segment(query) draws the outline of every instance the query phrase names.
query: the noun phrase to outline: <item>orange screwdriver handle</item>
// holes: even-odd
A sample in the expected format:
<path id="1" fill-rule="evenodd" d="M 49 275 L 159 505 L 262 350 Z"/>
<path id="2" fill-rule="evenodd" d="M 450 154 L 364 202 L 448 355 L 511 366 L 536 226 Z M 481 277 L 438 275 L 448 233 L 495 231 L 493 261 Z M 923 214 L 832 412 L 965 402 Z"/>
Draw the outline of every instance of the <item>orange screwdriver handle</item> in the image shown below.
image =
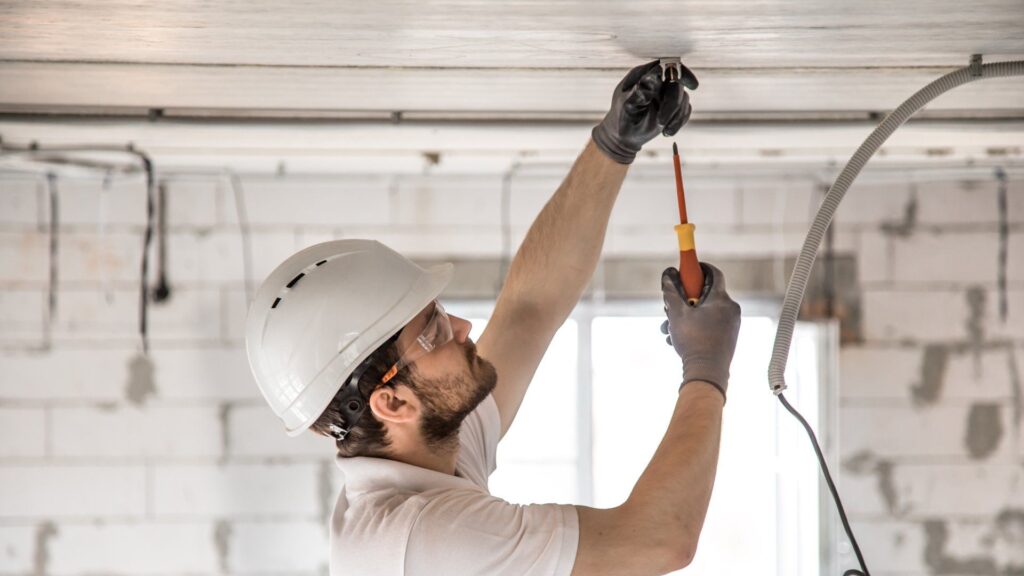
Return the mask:
<path id="1" fill-rule="evenodd" d="M 679 243 L 679 264 L 680 280 L 689 303 L 694 306 L 699 301 L 704 288 L 705 278 L 697 257 L 694 240 L 694 233 L 695 227 L 692 223 L 675 225 L 675 228 Z"/>

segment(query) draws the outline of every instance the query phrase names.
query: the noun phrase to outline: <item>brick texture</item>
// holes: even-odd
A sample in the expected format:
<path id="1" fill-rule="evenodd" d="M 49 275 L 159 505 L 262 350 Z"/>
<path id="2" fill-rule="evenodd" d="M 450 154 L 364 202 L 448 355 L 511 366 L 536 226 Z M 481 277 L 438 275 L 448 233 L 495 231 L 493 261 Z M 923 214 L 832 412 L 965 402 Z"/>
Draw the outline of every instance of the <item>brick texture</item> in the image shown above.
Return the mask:
<path id="1" fill-rule="evenodd" d="M 0 178 L 0 574 L 324 574 L 327 561 L 327 517 L 343 477 L 334 467 L 332 442 L 311 434 L 289 439 L 259 394 L 243 348 L 247 284 L 254 289 L 275 266 L 301 247 L 336 238 L 370 237 L 420 260 L 477 259 L 490 265 L 511 255 L 564 176 L 564 170 L 518 168 L 511 177 L 507 216 L 502 214 L 502 172 L 472 175 L 419 172 L 419 164 L 407 173 L 336 177 L 241 177 L 252 258 L 247 271 L 235 194 L 227 175 L 166 176 L 168 302 L 150 306 L 151 370 L 138 361 L 138 288 L 146 204 L 138 175 L 109 182 L 83 175 L 59 179 L 60 217 L 56 316 L 47 317 L 50 239 L 45 182 L 33 176 Z M 856 258 L 856 283 L 840 289 L 859 294 L 861 334 L 839 352 L 835 420 L 820 424 L 834 441 L 837 479 L 874 573 L 885 575 L 954 574 L 980 557 L 988 574 L 1023 566 L 1012 524 L 997 524 L 1024 507 L 1024 427 L 1021 423 L 1024 345 L 1024 183 L 1011 179 L 1009 199 L 1008 317 L 1000 319 L 997 191 L 990 172 L 981 169 L 972 179 L 883 182 L 868 175 L 846 197 L 834 222 L 836 251 Z M 787 279 L 782 264 L 798 252 L 821 196 L 816 175 L 744 177 L 724 172 L 689 176 L 686 190 L 702 259 L 758 261 L 772 274 L 758 282 L 780 294 Z M 676 260 L 671 170 L 640 165 L 632 167 L 610 220 L 603 255 Z M 508 466 L 496 485 L 533 485 L 542 494 L 552 461 L 530 461 Z M 572 498 L 577 486 L 555 487 L 552 498 Z M 572 466 L 572 454 L 559 453 L 561 466 Z"/>

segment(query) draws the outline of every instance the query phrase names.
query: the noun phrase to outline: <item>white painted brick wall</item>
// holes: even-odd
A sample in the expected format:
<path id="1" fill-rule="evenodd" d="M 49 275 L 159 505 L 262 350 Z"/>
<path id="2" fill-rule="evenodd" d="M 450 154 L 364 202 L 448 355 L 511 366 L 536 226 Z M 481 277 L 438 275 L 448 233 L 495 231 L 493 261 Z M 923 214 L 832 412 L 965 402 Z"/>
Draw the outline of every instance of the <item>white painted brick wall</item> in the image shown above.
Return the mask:
<path id="1" fill-rule="evenodd" d="M 219 400 L 262 399 L 251 373 L 244 348 L 236 347 L 204 347 L 185 349 L 169 348 L 153 350 L 151 354 L 156 368 L 154 377 L 159 396 L 164 399 L 190 399 Z"/>
<path id="2" fill-rule="evenodd" d="M 866 398 L 886 398 L 909 399 L 911 386 L 920 381 L 923 350 L 915 347 L 892 347 L 848 346 L 841 348 L 839 357 L 840 381 L 840 391 L 843 399 Z"/>
<path id="3" fill-rule="evenodd" d="M 27 574 L 33 572 L 35 560 L 35 550 L 36 528 L 32 526 L 0 526 L 0 573 L 7 574 Z"/>
<path id="4" fill-rule="evenodd" d="M 1005 322 L 1000 319 L 998 308 L 998 295 L 994 292 L 989 294 L 986 303 L 985 329 L 988 336 L 994 339 L 998 338 L 1011 339 L 1018 341 L 1024 340 L 1024 290 L 1009 290 L 1007 294 L 1008 316 Z"/>
<path id="5" fill-rule="evenodd" d="M 140 408 L 132 406 L 100 407 L 57 407 L 51 409 L 53 452 L 58 457 L 89 459 L 96 458 L 137 458 L 176 459 L 186 457 L 216 457 L 222 454 L 222 439 L 218 408 L 214 406 L 159 406 L 150 404 Z"/>
<path id="6" fill-rule="evenodd" d="M 1007 280 L 1017 286 L 1024 285 L 1024 258 L 1019 257 L 1024 254 L 1024 232 L 1018 232 L 1009 234 L 1008 243 L 1008 249 Z M 1020 202 L 1024 205 L 1024 200 Z"/>
<path id="7" fill-rule="evenodd" d="M 925 358 L 925 350 L 921 347 L 892 347 L 848 346 L 840 351 L 841 394 L 843 399 L 883 399 L 908 400 L 913 397 L 912 389 L 922 383 L 922 368 Z M 1014 393 L 1011 356 L 1020 352 L 1010 348 L 979 350 L 940 347 L 936 348 L 945 360 L 939 391 L 939 399 L 1012 401 Z"/>
<path id="8" fill-rule="evenodd" d="M 644 227 L 654 229 L 667 229 L 674 235 L 673 226 L 679 223 L 673 176 L 667 172 L 664 177 L 638 176 L 627 177 L 624 183 L 613 211 L 610 224 L 613 229 Z M 687 211 L 693 221 L 705 225 L 736 225 L 739 193 L 736 188 L 720 181 L 713 182 L 686 180 Z"/>
<path id="9" fill-rule="evenodd" d="M 59 237 L 58 257 L 60 282 L 81 282 L 104 283 L 116 281 L 137 282 L 140 275 L 143 234 L 110 231 L 102 232 L 62 232 Z M 44 260 L 43 264 L 48 267 L 48 260 Z"/>
<path id="10" fill-rule="evenodd" d="M 544 206 L 558 188 L 562 179 L 558 177 L 534 176 L 518 176 L 512 179 L 509 212 L 509 220 L 516 227 L 528 228 Z"/>
<path id="11" fill-rule="evenodd" d="M 47 295 L 41 289 L 27 289 L 11 288 L 0 291 L 0 340 L 16 340 L 38 342 L 43 339 L 47 302 Z"/>
<path id="12" fill-rule="evenodd" d="M 73 399 L 85 399 L 109 402 L 121 399 L 127 380 L 126 364 L 135 350 L 113 349 L 61 349 L 48 352 L 18 351 L 5 352 L 3 356 L 3 368 L 0 372 L 0 400 L 50 400 L 58 402 Z"/>
<path id="13" fill-rule="evenodd" d="M 347 224 L 368 225 L 384 225 L 391 221 L 389 194 L 390 178 L 379 176 L 333 178 L 329 180 L 282 181 L 271 179 L 243 179 L 247 214 L 251 225 L 306 225 L 343 226 Z M 233 195 L 229 194 L 226 204 L 228 214 L 234 215 Z"/>
<path id="14" fill-rule="evenodd" d="M 890 341 L 913 340 L 924 342 L 934 342 L 960 340 L 966 337 L 966 323 L 969 312 L 964 291 L 943 289 L 887 290 L 865 289 L 862 296 L 864 337 L 870 341 Z"/>
<path id="15" fill-rule="evenodd" d="M 307 571 L 314 572 L 326 568 L 328 561 L 328 547 L 327 526 L 325 522 L 307 521 L 303 522 L 239 522 L 232 524 L 229 545 L 228 567 L 234 572 L 249 573 L 281 573 Z M 267 546 L 268 541 L 283 544 Z"/>
<path id="16" fill-rule="evenodd" d="M 185 226 L 205 228 L 224 222 L 223 217 L 224 190 L 227 189 L 224 179 L 202 179 L 170 180 L 165 183 L 167 212 L 166 221 L 169 228 L 175 228 Z M 228 221 L 234 223 L 235 219 Z"/>
<path id="17" fill-rule="evenodd" d="M 1018 508 L 1024 505 L 1024 476 L 1019 465 L 934 464 L 930 465 L 909 465 L 896 465 L 894 469 L 894 484 L 902 504 L 917 517 L 965 516 L 981 518 L 992 518 L 1004 508 Z"/>
<path id="18" fill-rule="evenodd" d="M 225 175 L 168 179 L 168 273 L 174 300 L 149 308 L 156 394 L 139 408 L 127 401 L 128 364 L 137 353 L 138 283 L 145 205 L 140 178 L 120 179 L 104 194 L 99 179 L 62 179 L 58 308 L 50 351 L 41 351 L 48 268 L 47 198 L 34 179 L 0 180 L 0 513 L 0 574 L 35 572 L 37 524 L 53 520 L 57 533 L 48 539 L 48 574 L 152 573 L 321 574 L 328 550 L 323 514 L 331 508 L 342 477 L 334 468 L 332 442 L 311 434 L 289 439 L 263 402 L 252 378 L 242 344 L 246 308 L 242 248 L 233 192 Z M 840 353 L 839 458 L 844 462 L 868 452 L 889 462 L 897 510 L 891 512 L 879 488 L 878 470 L 834 470 L 875 573 L 905 575 L 926 573 L 922 521 L 939 518 L 951 527 L 947 553 L 964 555 L 996 553 L 980 544 L 993 516 L 1007 507 L 1023 508 L 1024 428 L 1013 424 L 1011 352 L 1024 370 L 1024 212 L 1024 184 L 1011 182 L 1009 251 L 1010 320 L 997 319 L 995 186 L 990 180 L 967 187 L 958 182 L 918 183 L 916 221 L 904 237 L 884 230 L 903 221 L 913 185 L 863 181 L 849 192 L 836 219 L 836 249 L 857 256 L 865 341 Z M 242 178 L 251 227 L 254 289 L 271 269 L 301 247 L 344 236 L 376 238 L 413 257 L 494 257 L 501 254 L 500 175 L 358 176 L 334 179 Z M 793 256 L 799 250 L 820 193 L 811 179 L 708 177 L 687 177 L 688 201 L 702 258 Z M 623 187 L 607 237 L 605 254 L 656 256 L 675 261 L 675 210 L 671 170 L 634 170 Z M 563 178 L 560 173 L 523 171 L 511 180 L 512 251 Z M 1003 432 L 994 453 L 974 461 L 966 449 L 967 415 L 973 402 L 998 403 Z M 925 404 L 913 402 L 927 345 L 949 350 L 939 395 Z M 985 346 L 970 347 L 968 288 L 982 285 L 986 301 L 978 319 Z"/>
<path id="19" fill-rule="evenodd" d="M 0 458 L 39 458 L 46 455 L 46 414 L 43 408 L 34 408 L 6 407 L 0 406 Z"/>
<path id="20" fill-rule="evenodd" d="M 83 177 L 69 178 L 59 178 L 57 184 L 60 219 L 61 225 L 85 225 L 98 226 L 104 223 L 108 226 L 145 226 L 147 211 L 146 184 L 143 175 L 129 177 L 122 176 L 111 179 L 108 187 L 104 188 L 101 179 Z"/>
<path id="21" fill-rule="evenodd" d="M 153 513 L 159 517 L 223 517 L 256 518 L 264 517 L 315 518 L 320 512 L 317 488 L 317 465 L 303 463 L 292 463 L 276 465 L 247 464 L 205 465 L 156 465 L 152 471 Z"/>
<path id="22" fill-rule="evenodd" d="M 139 288 L 102 290 L 77 288 L 58 291 L 59 310 L 54 328 L 54 337 L 69 339 L 94 339 L 137 340 L 139 328 Z M 213 340 L 221 338 L 221 291 L 214 288 L 191 289 L 171 286 L 171 298 L 163 302 L 150 301 L 148 318 L 151 341 L 172 340 Z"/>
<path id="23" fill-rule="evenodd" d="M 39 205 L 40 190 L 45 190 L 45 180 L 41 177 L 14 176 L 0 175 L 0 225 L 12 224 L 28 226 L 34 226 L 39 224 Z"/>
<path id="24" fill-rule="evenodd" d="M 970 405 L 945 403 L 938 406 L 915 407 L 907 403 L 900 405 L 892 401 L 881 405 L 867 406 L 859 405 L 843 407 L 839 430 L 841 458 L 845 458 L 867 451 L 888 458 L 954 457 L 966 460 L 969 456 L 967 445 L 967 424 Z M 1001 439 L 990 456 L 984 461 L 1009 463 L 1015 455 L 1015 442 L 1011 407 L 1007 403 L 999 407 L 1003 431 Z"/>
<path id="25" fill-rule="evenodd" d="M 919 194 L 918 218 L 921 223 L 930 224 L 949 224 L 958 225 L 968 223 L 998 223 L 997 187 L 994 179 L 988 182 L 967 181 L 931 182 L 918 184 Z"/>
<path id="26" fill-rule="evenodd" d="M 149 523 L 117 523 L 97 525 L 58 525 L 56 534 L 49 545 L 49 573 L 55 576 L 82 574 L 183 574 L 218 573 L 219 563 L 213 537 L 214 527 L 210 522 L 157 524 Z"/>
<path id="27" fill-rule="evenodd" d="M 391 224 L 399 226 L 428 227 L 485 227 L 495 231 L 500 224 L 502 180 L 499 176 L 455 176 L 442 179 L 423 177 L 396 177 L 393 190 L 384 194 L 390 198 Z M 379 208 L 375 198 L 373 204 L 359 211 L 361 215 Z"/>
<path id="28" fill-rule="evenodd" d="M 940 282 L 964 285 L 995 285 L 997 277 L 997 237 L 990 232 L 964 233 L 949 232 L 938 234 L 921 231 L 908 238 L 896 238 L 892 239 L 893 253 L 892 265 L 895 281 L 907 284 L 929 282 Z"/>
<path id="29" fill-rule="evenodd" d="M 0 467 L 0 493 L 5 495 L 0 501 L 0 518 L 24 518 L 141 517 L 145 511 L 145 469 L 140 466 L 113 465 L 93 466 L 55 465 L 51 466 L 5 465 Z"/>
<path id="30" fill-rule="evenodd" d="M 894 276 L 892 265 L 893 240 L 890 236 L 875 230 L 864 230 L 859 237 L 859 245 L 856 250 L 858 278 L 861 283 L 872 285 L 891 282 Z"/>
<path id="31" fill-rule="evenodd" d="M 49 238 L 47 234 L 34 231 L 2 231 L 0 235 L 0 282 L 14 284 L 46 282 L 49 272 Z"/>
<path id="32" fill-rule="evenodd" d="M 835 221 L 840 224 L 847 225 L 853 224 L 877 227 L 882 223 L 899 222 L 903 220 L 905 208 L 911 197 L 911 187 L 905 184 L 894 184 L 872 183 L 864 181 L 856 183 L 846 194 L 835 216 Z M 920 198 L 922 191 L 919 186 L 917 198 Z"/>
<path id="33" fill-rule="evenodd" d="M 742 223 L 750 225 L 764 225 L 773 227 L 798 224 L 806 227 L 811 221 L 823 197 L 820 186 L 813 181 L 805 178 L 791 178 L 780 181 L 769 181 L 761 186 L 749 183 L 744 186 L 742 192 Z"/>
<path id="34" fill-rule="evenodd" d="M 229 457 L 300 457 L 326 459 L 333 458 L 335 451 L 334 441 L 308 431 L 296 437 L 291 437 L 285 434 L 283 424 L 265 403 L 259 403 L 232 406 L 228 414 L 229 434 Z"/>
<path id="35" fill-rule="evenodd" d="M 921 551 L 925 543 L 923 531 L 918 523 L 885 521 L 881 522 L 854 521 L 853 526 L 862 552 L 866 559 L 872 574 L 924 574 L 928 573 Z"/>

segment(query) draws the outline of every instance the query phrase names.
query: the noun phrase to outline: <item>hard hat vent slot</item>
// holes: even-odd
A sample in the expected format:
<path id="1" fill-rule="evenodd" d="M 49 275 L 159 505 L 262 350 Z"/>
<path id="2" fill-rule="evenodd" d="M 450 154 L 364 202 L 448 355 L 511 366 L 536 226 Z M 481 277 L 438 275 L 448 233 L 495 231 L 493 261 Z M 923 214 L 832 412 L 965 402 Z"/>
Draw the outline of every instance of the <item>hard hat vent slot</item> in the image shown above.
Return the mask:
<path id="1" fill-rule="evenodd" d="M 286 288 L 292 288 L 300 279 L 304 277 L 305 273 L 300 273 L 294 278 L 286 285 Z"/>
<path id="2" fill-rule="evenodd" d="M 273 309 L 277 307 L 281 300 L 281 298 L 279 297 L 277 298 L 276 298 L 271 307 Z"/>
<path id="3" fill-rule="evenodd" d="M 327 258 L 316 263 L 316 266 L 320 266 L 325 263 L 327 262 Z"/>

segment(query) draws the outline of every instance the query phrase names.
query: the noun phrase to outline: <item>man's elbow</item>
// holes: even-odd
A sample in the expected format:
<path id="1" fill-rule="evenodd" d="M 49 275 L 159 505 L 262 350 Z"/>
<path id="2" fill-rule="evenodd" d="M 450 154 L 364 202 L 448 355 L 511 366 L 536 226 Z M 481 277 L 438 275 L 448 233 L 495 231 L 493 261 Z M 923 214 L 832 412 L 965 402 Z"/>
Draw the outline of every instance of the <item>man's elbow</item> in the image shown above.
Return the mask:
<path id="1" fill-rule="evenodd" d="M 696 542 L 682 541 L 678 540 L 673 542 L 662 545 L 658 554 L 661 560 L 660 564 L 664 567 L 664 573 L 677 571 L 688 567 L 692 562 L 696 553 Z"/>

